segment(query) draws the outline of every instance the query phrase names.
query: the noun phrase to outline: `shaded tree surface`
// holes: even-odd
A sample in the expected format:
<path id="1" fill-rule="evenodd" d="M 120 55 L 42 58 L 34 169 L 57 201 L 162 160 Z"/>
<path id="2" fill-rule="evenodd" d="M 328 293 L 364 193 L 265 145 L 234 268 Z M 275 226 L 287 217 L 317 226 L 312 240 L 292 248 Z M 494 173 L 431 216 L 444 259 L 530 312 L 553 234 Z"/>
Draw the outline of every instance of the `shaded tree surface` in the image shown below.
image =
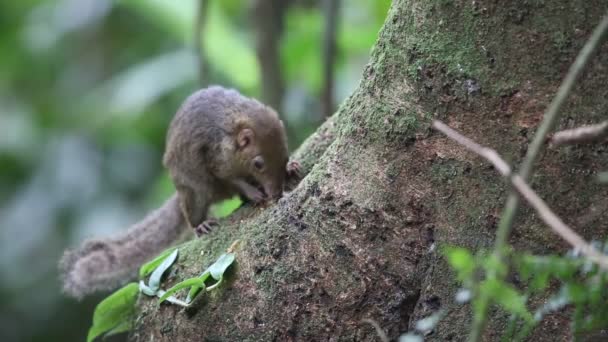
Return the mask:
<path id="1" fill-rule="evenodd" d="M 412 327 L 415 321 L 444 308 L 447 313 L 427 341 L 464 341 L 469 331 L 471 307 L 453 303 L 459 285 L 437 248 L 446 245 L 465 246 L 472 249 L 491 248 L 499 216 L 508 194 L 502 181 L 487 163 L 467 152 L 430 128 L 431 119 L 440 119 L 484 145 L 491 146 L 515 163 L 521 160 L 547 106 L 579 49 L 608 7 L 605 1 L 527 1 L 523 2 L 395 0 L 358 87 L 331 118 L 296 151 L 294 158 L 301 161 L 307 174 L 300 184 L 276 203 L 265 208 L 243 208 L 222 223 L 222 227 L 203 238 L 186 244 L 167 285 L 198 274 L 237 239 L 242 241 L 236 250 L 237 265 L 230 272 L 229 281 L 197 304 L 198 311 L 192 315 L 170 305 L 157 306 L 155 299 L 139 298 L 141 312 L 131 336 L 134 341 L 269 340 L 379 340 L 372 326 L 360 321 L 367 318 L 377 321 L 392 340 Z M 603 239 L 608 226 L 607 189 L 594 183 L 595 172 L 608 168 L 606 144 L 546 149 L 531 183 L 552 208 L 587 239 Z M 559 127 L 566 128 L 600 121 L 608 111 L 608 46 L 603 46 L 571 94 Z M 563 252 L 569 247 L 537 219 L 532 210 L 523 207 L 510 241 L 516 249 L 538 253 Z M 568 317 L 565 312 L 548 316 L 532 335 L 538 341 L 569 340 Z M 484 340 L 498 340 L 508 316 L 498 309 L 492 310 Z M 531 299 L 534 305 L 544 298 Z M 514 279 L 515 286 L 526 286 Z"/>

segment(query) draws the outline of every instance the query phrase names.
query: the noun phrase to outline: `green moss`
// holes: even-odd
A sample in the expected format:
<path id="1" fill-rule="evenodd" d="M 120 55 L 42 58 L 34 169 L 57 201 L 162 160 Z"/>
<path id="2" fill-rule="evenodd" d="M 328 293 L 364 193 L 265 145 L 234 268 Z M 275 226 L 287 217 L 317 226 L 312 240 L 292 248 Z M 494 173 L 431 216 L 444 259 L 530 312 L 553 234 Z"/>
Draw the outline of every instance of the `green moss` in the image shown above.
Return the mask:
<path id="1" fill-rule="evenodd" d="M 273 270 L 269 269 L 263 269 L 256 274 L 253 279 L 258 289 L 260 294 L 268 297 L 272 297 L 277 293 L 276 288 L 278 285 L 275 278 Z"/>
<path id="2" fill-rule="evenodd" d="M 445 184 L 446 183 L 451 183 L 452 180 L 459 179 L 457 176 L 461 175 L 463 171 L 464 167 L 461 163 L 454 161 L 440 161 L 432 164 L 430 171 L 430 175 L 432 179 L 436 182 Z"/>
<path id="3" fill-rule="evenodd" d="M 555 48 L 563 52 L 570 44 L 570 38 L 565 32 L 561 31 L 557 31 L 553 33 L 552 34 L 552 41 Z"/>
<path id="4" fill-rule="evenodd" d="M 394 35 L 403 37 L 401 30 L 406 30 L 405 40 L 394 49 L 385 49 L 379 54 L 378 59 L 384 65 L 394 65 L 395 58 L 400 58 L 410 79 L 417 79 L 422 69 L 439 65 L 449 74 L 474 78 L 482 78 L 485 66 L 483 52 L 475 42 L 480 26 L 473 8 L 469 5 L 458 4 L 454 1 L 430 1 L 420 4 L 414 4 L 417 8 L 409 13 L 409 17 L 397 19 L 403 23 L 392 28 L 399 30 Z M 461 10 L 456 10 L 454 6 L 461 6 Z M 403 51 L 407 51 L 408 55 L 404 57 Z"/>

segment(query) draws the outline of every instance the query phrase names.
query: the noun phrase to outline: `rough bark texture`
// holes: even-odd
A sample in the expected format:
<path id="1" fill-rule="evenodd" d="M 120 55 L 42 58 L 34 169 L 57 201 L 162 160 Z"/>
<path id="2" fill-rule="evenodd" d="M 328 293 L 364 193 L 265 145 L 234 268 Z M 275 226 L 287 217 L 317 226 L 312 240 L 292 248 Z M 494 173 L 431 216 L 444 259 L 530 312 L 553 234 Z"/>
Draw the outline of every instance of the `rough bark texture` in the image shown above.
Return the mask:
<path id="1" fill-rule="evenodd" d="M 155 300 L 140 297 L 141 313 L 131 337 L 136 341 L 193 341 L 378 340 L 373 327 L 360 321 L 368 317 L 378 322 L 392 340 L 409 329 L 415 321 L 443 307 L 448 313 L 428 340 L 463 341 L 469 330 L 470 308 L 454 304 L 453 296 L 459 285 L 434 245 L 458 245 L 476 249 L 490 247 L 506 194 L 502 181 L 490 166 L 430 129 L 430 121 L 437 117 L 483 144 L 493 147 L 514 162 L 520 161 L 547 106 L 572 60 L 608 6 L 604 0 L 498 1 L 394 0 L 359 87 L 332 118 L 295 153 L 308 173 L 298 187 L 271 207 L 240 210 L 210 235 L 186 245 L 168 284 L 200 273 L 237 238 L 243 241 L 237 251 L 237 262 L 226 284 L 198 304 L 198 313 L 190 315 L 171 305 L 157 306 Z M 606 144 L 554 148 L 544 152 L 532 184 L 554 209 L 586 238 L 603 238 L 608 227 L 607 188 L 594 183 L 595 172 L 608 169 Z M 571 96 L 560 129 L 601 121 L 608 111 L 608 46 L 603 47 Z M 537 219 L 531 210 L 523 208 L 511 240 L 515 247 L 539 253 L 562 251 L 567 247 Z M 567 315 L 552 315 L 533 334 L 538 341 L 568 340 Z M 496 340 L 503 326 L 506 314 L 493 309 L 485 340 Z"/>

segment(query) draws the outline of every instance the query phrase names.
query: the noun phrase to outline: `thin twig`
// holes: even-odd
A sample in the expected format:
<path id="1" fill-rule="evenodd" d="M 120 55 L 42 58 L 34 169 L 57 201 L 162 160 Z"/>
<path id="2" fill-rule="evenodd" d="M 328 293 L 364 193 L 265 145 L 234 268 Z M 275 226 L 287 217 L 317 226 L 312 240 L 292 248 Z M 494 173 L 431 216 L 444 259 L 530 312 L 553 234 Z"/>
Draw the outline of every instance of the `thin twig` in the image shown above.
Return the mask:
<path id="1" fill-rule="evenodd" d="M 571 129 L 560 131 L 556 133 L 551 137 L 550 141 L 552 145 L 572 144 L 585 143 L 597 141 L 608 137 L 608 120 L 598 124 L 592 125 L 587 125 Z"/>
<path id="2" fill-rule="evenodd" d="M 207 75 L 208 69 L 207 62 L 204 51 L 204 29 L 206 21 L 208 5 L 208 0 L 198 0 L 198 8 L 196 14 L 194 25 L 193 45 L 196 58 L 197 58 L 199 83 L 200 86 L 203 87 L 207 84 Z"/>
<path id="3" fill-rule="evenodd" d="M 601 42 L 605 40 L 608 33 L 608 15 L 606 15 L 598 25 L 585 45 L 579 53 L 573 64 L 571 66 L 556 95 L 545 113 L 543 121 L 538 129 L 523 161 L 519 174 L 526 181 L 531 174 L 533 165 L 540 154 L 545 138 L 558 121 L 560 111 L 575 83 L 583 71 L 586 65 L 596 51 Z M 517 196 L 512 194 L 509 198 L 501 220 L 497 234 L 495 249 L 501 254 L 506 244 L 518 206 Z"/>
<path id="4" fill-rule="evenodd" d="M 606 38 L 608 31 L 608 15 L 605 15 L 597 26 L 571 66 L 556 95 L 547 109 L 542 122 L 528 150 L 521 167 L 519 174 L 525 182 L 532 172 L 533 165 L 540 154 L 547 135 L 557 123 L 561 109 L 574 85 L 588 62 L 595 53 L 598 47 Z M 519 196 L 512 191 L 509 195 L 498 226 L 493 253 L 499 261 L 503 261 L 508 238 L 510 234 L 519 204 Z M 486 323 L 486 318 L 489 306 L 489 298 L 482 295 L 479 299 L 473 321 L 469 342 L 479 342 Z M 490 272 L 487 277 L 502 280 L 504 275 Z"/>
<path id="5" fill-rule="evenodd" d="M 516 174 L 512 174 L 511 169 L 508 164 L 504 161 L 497 152 L 490 148 L 480 145 L 459 133 L 443 123 L 439 121 L 434 121 L 433 127 L 440 131 L 453 140 L 492 163 L 501 174 L 508 179 L 519 193 L 538 213 L 541 218 L 555 233 L 566 241 L 573 247 L 578 250 L 589 259 L 608 270 L 608 257 L 595 249 L 559 218 L 548 206 L 529 186 L 522 177 Z"/>

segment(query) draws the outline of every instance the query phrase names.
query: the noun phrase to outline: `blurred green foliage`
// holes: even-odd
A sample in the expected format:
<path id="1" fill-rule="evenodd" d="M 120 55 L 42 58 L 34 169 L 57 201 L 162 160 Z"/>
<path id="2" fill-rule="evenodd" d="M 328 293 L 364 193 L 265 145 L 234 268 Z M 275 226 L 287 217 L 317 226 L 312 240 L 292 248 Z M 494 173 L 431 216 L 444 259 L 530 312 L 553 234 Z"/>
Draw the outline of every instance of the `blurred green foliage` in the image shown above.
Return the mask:
<path id="1" fill-rule="evenodd" d="M 124 229 L 175 191 L 161 165 L 165 132 L 168 122 L 183 99 L 196 88 L 197 70 L 191 47 L 195 2 L 191 0 L 176 1 L 158 0 L 4 0 L 0 4 L 0 296 L 2 303 L 0 341 L 76 341 L 85 339 L 94 306 L 101 297 L 76 302 L 61 295 L 56 265 L 64 249 L 92 236 L 107 235 Z M 318 94 L 321 86 L 321 56 L 322 14 L 316 1 L 294 1 L 287 14 L 281 46 L 281 59 L 287 86 L 282 116 L 290 123 L 290 148 L 295 148 L 320 122 Z M 241 0 L 210 0 L 205 36 L 204 49 L 210 63 L 209 76 L 210 82 L 236 88 L 249 96 L 259 96 L 260 79 L 248 9 L 251 2 Z M 389 0 L 368 1 L 354 0 L 343 4 L 338 40 L 339 50 L 336 78 L 336 103 L 346 97 L 355 86 L 390 4 Z M 241 203 L 234 201 L 214 209 L 215 215 L 225 216 Z"/>
<path id="2" fill-rule="evenodd" d="M 472 300 L 473 315 L 484 315 L 479 309 L 480 298 L 484 297 L 510 315 L 509 323 L 502 333 L 501 341 L 524 341 L 538 324 L 549 315 L 557 313 L 563 316 L 569 316 L 569 324 L 575 340 L 579 340 L 585 334 L 603 331 L 608 325 L 608 274 L 598 266 L 573 250 L 564 255 L 539 255 L 517 252 L 511 249 L 507 250 L 508 263 L 497 263 L 497 257 L 482 249 L 473 255 L 467 248 L 455 247 L 445 247 L 443 253 L 464 288 L 461 292 L 470 293 L 461 300 L 456 295 L 456 301 L 461 303 Z M 507 281 L 500 280 L 495 276 L 490 276 L 497 273 L 510 274 Z M 608 244 L 593 243 L 601 251 L 608 251 Z M 480 274 L 488 274 L 488 278 L 480 279 Z"/>

